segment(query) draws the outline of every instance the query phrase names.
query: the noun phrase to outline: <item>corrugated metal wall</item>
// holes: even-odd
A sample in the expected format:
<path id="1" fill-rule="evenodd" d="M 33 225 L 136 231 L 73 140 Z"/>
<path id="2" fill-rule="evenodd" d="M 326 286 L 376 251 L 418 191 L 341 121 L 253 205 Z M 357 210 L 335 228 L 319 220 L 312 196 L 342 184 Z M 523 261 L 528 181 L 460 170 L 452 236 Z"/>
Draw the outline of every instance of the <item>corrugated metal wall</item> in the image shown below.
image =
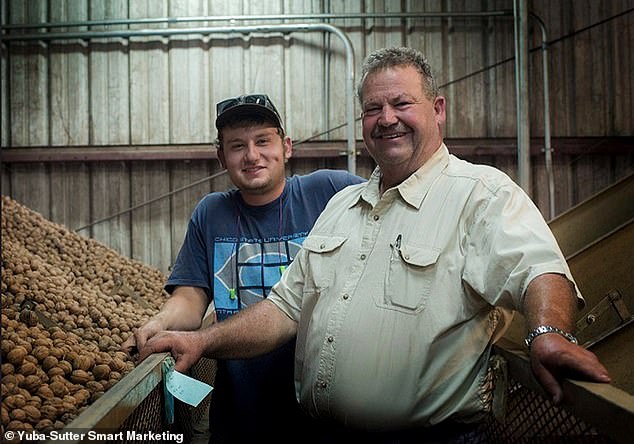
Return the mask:
<path id="1" fill-rule="evenodd" d="M 274 98 L 294 139 L 302 140 L 345 124 L 345 56 L 342 42 L 333 34 L 315 32 L 284 35 L 186 35 L 175 37 L 8 42 L 2 45 L 1 87 L 2 97 L 2 148 L 45 147 L 169 144 L 210 144 L 215 138 L 214 103 L 226 97 L 247 92 L 265 92 Z M 516 135 L 513 27 L 512 16 L 476 18 L 344 18 L 301 20 L 310 23 L 326 22 L 341 28 L 353 42 L 357 72 L 364 55 L 379 46 L 410 45 L 424 50 L 436 70 L 448 103 L 447 138 L 512 138 Z M 633 40 L 633 0 L 532 1 L 528 9 L 543 19 L 549 32 L 552 136 L 632 136 L 634 124 L 631 69 Z M 216 161 L 131 161 L 10 163 L 2 167 L 2 191 L 51 219 L 75 229 L 143 203 L 220 171 Z M 448 0 L 406 1 L 280 0 L 276 1 L 186 0 L 30 0 L 2 0 L 2 23 L 13 24 L 136 18 L 287 14 L 456 12 L 512 10 L 511 0 L 452 1 Z M 177 253 L 193 206 L 207 192 L 231 186 L 225 175 L 82 230 L 120 252 L 166 271 Z M 555 157 L 558 213 L 632 170 L 634 161 L 631 154 Z M 531 131 L 534 137 L 543 135 L 542 67 L 540 51 L 531 52 Z M 240 25 L 283 22 L 238 20 L 206 23 L 100 26 L 91 26 L 92 31 L 102 30 Z M 290 172 L 302 173 L 321 167 L 346 168 L 345 158 L 292 160 Z M 547 208 L 543 162 L 537 160 L 533 168 L 535 200 L 542 209 Z M 515 160 L 507 155 L 473 158 L 494 164 L 514 176 Z M 319 140 L 345 140 L 345 127 L 320 135 Z M 366 158 L 359 160 L 359 174 L 368 176 L 373 164 Z M 533 26 L 531 48 L 539 45 L 539 30 Z M 52 33 L 72 30 L 51 28 Z"/>

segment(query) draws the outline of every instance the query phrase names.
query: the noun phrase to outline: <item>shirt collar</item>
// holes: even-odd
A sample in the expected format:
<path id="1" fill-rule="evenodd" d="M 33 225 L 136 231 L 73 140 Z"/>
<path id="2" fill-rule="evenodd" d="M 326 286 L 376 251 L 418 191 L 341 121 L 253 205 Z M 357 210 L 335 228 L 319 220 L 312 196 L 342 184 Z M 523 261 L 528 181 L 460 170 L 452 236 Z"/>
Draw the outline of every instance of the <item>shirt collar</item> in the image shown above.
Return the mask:
<path id="1" fill-rule="evenodd" d="M 420 208 L 425 197 L 432 184 L 445 168 L 449 161 L 449 152 L 444 142 L 425 163 L 421 167 L 395 188 L 403 199 L 410 205 L 416 208 Z M 377 166 L 370 177 L 358 199 L 364 200 L 374 207 L 380 199 L 380 183 L 381 175 L 380 168 Z"/>

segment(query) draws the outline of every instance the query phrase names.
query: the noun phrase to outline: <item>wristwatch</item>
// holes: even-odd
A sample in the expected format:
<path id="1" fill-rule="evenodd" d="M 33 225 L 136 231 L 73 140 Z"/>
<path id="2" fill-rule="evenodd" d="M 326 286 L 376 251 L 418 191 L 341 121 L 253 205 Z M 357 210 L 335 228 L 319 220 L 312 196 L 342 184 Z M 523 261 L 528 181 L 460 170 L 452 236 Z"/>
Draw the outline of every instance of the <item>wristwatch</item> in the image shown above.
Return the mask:
<path id="1" fill-rule="evenodd" d="M 530 350 L 532 342 L 534 341 L 534 339 L 543 334 L 550 333 L 556 333 L 562 336 L 569 341 L 574 344 L 578 344 L 578 341 L 575 336 L 556 327 L 548 325 L 542 325 L 537 327 L 533 331 L 529 332 L 525 339 L 525 343 L 528 349 Z"/>

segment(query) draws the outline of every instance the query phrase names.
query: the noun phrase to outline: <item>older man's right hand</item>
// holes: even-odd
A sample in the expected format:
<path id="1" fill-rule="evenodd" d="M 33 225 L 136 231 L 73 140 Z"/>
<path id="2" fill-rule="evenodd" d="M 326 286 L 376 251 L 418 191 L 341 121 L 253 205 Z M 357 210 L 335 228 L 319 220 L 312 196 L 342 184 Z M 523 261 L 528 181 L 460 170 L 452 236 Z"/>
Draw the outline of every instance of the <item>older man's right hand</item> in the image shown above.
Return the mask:
<path id="1" fill-rule="evenodd" d="M 125 341 L 121 344 L 121 349 L 130 356 L 134 357 L 142 350 L 149 339 L 165 329 L 161 321 L 157 318 L 153 318 L 139 328 Z"/>
<path id="2" fill-rule="evenodd" d="M 174 369 L 180 372 L 185 372 L 201 358 L 204 350 L 203 343 L 200 331 L 187 332 L 177 331 L 163 331 L 153 336 L 147 340 L 144 345 L 139 351 L 138 361 L 143 360 L 152 354 L 162 352 L 170 352 L 176 361 Z"/>

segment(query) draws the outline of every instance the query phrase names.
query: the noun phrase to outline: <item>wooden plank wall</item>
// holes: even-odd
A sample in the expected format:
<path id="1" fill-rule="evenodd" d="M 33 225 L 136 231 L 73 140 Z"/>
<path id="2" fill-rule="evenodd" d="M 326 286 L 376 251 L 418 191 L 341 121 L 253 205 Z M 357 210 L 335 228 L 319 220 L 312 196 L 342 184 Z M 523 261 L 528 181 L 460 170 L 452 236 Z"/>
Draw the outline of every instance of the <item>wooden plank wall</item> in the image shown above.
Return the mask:
<path id="1" fill-rule="evenodd" d="M 345 55 L 340 39 L 328 33 L 295 33 L 283 36 L 187 36 L 16 43 L 0 45 L 1 141 L 3 148 L 167 144 L 211 144 L 216 137 L 213 124 L 216 101 L 247 92 L 266 92 L 273 97 L 294 139 L 345 140 L 345 128 L 330 130 L 345 123 Z M 221 171 L 216 161 L 163 161 L 2 164 L 2 191 L 54 221 L 76 229 L 136 206 L 140 207 L 80 231 L 124 254 L 167 271 L 178 252 L 193 206 L 206 192 L 228 189 L 231 185 L 225 174 L 191 188 L 187 185 Z M 346 32 L 355 50 L 357 74 L 363 57 L 377 47 L 408 44 L 424 51 L 434 67 L 448 103 L 448 122 L 445 130 L 447 138 L 516 137 L 512 17 L 490 18 L 347 18 L 326 20 Z M 632 66 L 634 0 L 612 0 L 608 2 L 532 0 L 528 8 L 544 20 L 549 33 L 550 106 L 553 136 L 632 136 L 634 127 L 633 101 Z M 37 23 L 129 18 L 176 17 L 306 13 L 457 12 L 513 9 L 511 0 L 327 0 L 283 0 L 264 2 L 221 0 L 112 0 L 107 2 L 83 0 L 0 0 L 2 23 Z M 559 213 L 634 170 L 634 155 L 562 155 L 555 150 L 556 209 Z M 542 63 L 540 51 L 533 51 L 530 58 L 531 104 L 531 134 L 536 137 L 543 135 Z M 303 173 L 325 167 L 346 169 L 344 159 L 292 159 L 288 173 Z M 548 200 L 543 159 L 533 159 L 534 201 L 546 213 Z M 515 178 L 515 158 L 482 154 L 469 160 L 493 164 Z M 373 165 L 368 158 L 359 158 L 359 174 L 368 177 Z M 540 46 L 539 29 L 531 22 L 531 48 Z M 185 189 L 149 205 L 141 204 L 181 188 Z M 91 28 L 95 30 L 128 29 L 124 25 Z M 184 27 L 188 24 L 156 24 L 151 27 Z M 236 24 L 257 24 L 262 22 L 236 20 Z M 130 29 L 143 29 L 149 25 L 129 25 Z"/>

